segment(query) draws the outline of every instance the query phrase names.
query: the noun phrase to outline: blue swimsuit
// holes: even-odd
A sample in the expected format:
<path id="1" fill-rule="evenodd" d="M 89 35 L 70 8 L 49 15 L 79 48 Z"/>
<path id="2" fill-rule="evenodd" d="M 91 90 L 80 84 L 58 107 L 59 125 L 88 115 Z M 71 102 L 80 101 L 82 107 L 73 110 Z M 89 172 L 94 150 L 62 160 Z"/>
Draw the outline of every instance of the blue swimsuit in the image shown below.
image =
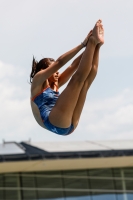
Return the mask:
<path id="1" fill-rule="evenodd" d="M 49 120 L 49 115 L 57 100 L 59 95 L 59 92 L 57 92 L 53 91 L 48 85 L 48 87 L 43 90 L 43 91 L 32 98 L 32 101 L 37 105 L 40 112 L 41 117 L 45 127 L 50 131 L 60 135 L 67 135 L 71 133 L 74 129 L 73 125 L 71 123 L 71 126 L 67 128 L 63 128 L 57 127 L 51 124 Z"/>

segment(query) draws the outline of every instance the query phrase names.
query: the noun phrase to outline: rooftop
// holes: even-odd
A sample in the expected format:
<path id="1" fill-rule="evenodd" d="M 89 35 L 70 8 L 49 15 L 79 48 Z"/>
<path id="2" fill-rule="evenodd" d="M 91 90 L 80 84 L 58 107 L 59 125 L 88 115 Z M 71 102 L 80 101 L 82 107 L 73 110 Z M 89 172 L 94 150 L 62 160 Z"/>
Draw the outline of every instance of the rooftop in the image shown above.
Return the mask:
<path id="1" fill-rule="evenodd" d="M 34 142 L 3 142 L 3 144 L 0 144 L 0 171 L 4 170 L 7 165 L 11 164 L 17 166 L 16 163 L 21 165 L 28 164 L 29 168 L 22 167 L 24 169 L 16 168 L 20 171 L 25 170 L 44 170 L 44 168 L 40 166 L 39 162 L 47 163 L 47 167 L 45 167 L 46 170 L 53 169 L 57 170 L 59 168 L 61 169 L 67 167 L 67 170 L 71 165 L 71 168 L 77 167 L 82 168 L 88 167 L 91 168 L 110 167 L 133 166 L 133 140 L 129 140 L 125 141 L 121 140 L 122 141 L 91 141 L 59 142 L 42 142 L 38 143 Z M 33 166 L 35 164 L 40 167 L 38 168 L 33 167 Z M 65 162 L 70 164 L 70 166 L 66 166 Z M 31 167 L 30 163 L 32 163 L 32 167 Z"/>

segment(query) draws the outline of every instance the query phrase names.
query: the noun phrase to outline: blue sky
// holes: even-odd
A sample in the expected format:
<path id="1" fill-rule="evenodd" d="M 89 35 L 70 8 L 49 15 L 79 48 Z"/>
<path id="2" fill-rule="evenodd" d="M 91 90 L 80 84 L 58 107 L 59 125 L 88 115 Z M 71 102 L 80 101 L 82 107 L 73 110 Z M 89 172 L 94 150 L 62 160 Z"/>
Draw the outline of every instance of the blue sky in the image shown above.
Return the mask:
<path id="1" fill-rule="evenodd" d="M 0 15 L 0 28 L 1 26 L 0 37 L 1 50 L 0 57 L 0 88 L 1 92 L 0 103 L 0 140 L 4 139 L 7 141 L 12 140 L 19 141 L 31 139 L 33 141 L 60 141 L 83 140 L 98 140 L 133 139 L 133 49 L 133 24 L 132 22 L 133 16 L 132 10 L 133 6 L 133 0 L 113 0 L 109 1 L 105 0 L 97 0 L 93 1 L 87 0 L 27 0 L 20 1 L 14 0 L 1 0 Z M 99 70 L 97 76 L 88 93 L 86 102 L 79 125 L 75 132 L 69 136 L 65 137 L 59 136 L 43 129 L 37 124 L 32 115 L 30 107 L 30 85 L 28 84 L 32 58 L 33 54 L 38 60 L 44 57 L 52 57 L 56 59 L 62 54 L 81 43 L 87 34 L 93 27 L 98 18 L 102 19 L 105 31 L 105 45 L 101 48 L 100 57 Z M 64 70 L 70 63 L 69 61 L 60 71 Z M 62 91 L 66 85 L 60 90 Z"/>

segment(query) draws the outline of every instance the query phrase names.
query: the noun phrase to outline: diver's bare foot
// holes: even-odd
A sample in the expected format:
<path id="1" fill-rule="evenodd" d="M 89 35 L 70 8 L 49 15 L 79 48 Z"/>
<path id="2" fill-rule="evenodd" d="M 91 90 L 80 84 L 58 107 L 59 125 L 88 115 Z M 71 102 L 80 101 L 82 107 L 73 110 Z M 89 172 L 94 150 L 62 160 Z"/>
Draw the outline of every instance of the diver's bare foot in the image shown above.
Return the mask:
<path id="1" fill-rule="evenodd" d="M 102 22 L 101 20 L 98 20 L 95 25 L 92 32 L 92 36 L 90 36 L 94 38 L 92 39 L 95 39 L 96 44 L 100 43 L 103 44 L 104 42 L 104 31 L 103 27 Z"/>

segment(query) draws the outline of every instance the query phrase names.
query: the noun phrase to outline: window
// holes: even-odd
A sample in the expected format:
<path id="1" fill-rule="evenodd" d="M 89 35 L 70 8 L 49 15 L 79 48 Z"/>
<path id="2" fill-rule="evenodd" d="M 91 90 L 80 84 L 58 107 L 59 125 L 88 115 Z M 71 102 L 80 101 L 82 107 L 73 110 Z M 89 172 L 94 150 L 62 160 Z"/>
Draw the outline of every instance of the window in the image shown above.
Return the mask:
<path id="1" fill-rule="evenodd" d="M 34 172 L 28 173 L 30 172 L 24 173 L 0 174 L 0 199 L 3 200 L 46 200 L 106 200 L 133 200 L 133 168 L 126 168 L 122 169 L 118 168 L 116 169 L 102 169 L 80 170 L 70 170 L 61 172 L 61 171 L 38 172 L 32 173 Z"/>

